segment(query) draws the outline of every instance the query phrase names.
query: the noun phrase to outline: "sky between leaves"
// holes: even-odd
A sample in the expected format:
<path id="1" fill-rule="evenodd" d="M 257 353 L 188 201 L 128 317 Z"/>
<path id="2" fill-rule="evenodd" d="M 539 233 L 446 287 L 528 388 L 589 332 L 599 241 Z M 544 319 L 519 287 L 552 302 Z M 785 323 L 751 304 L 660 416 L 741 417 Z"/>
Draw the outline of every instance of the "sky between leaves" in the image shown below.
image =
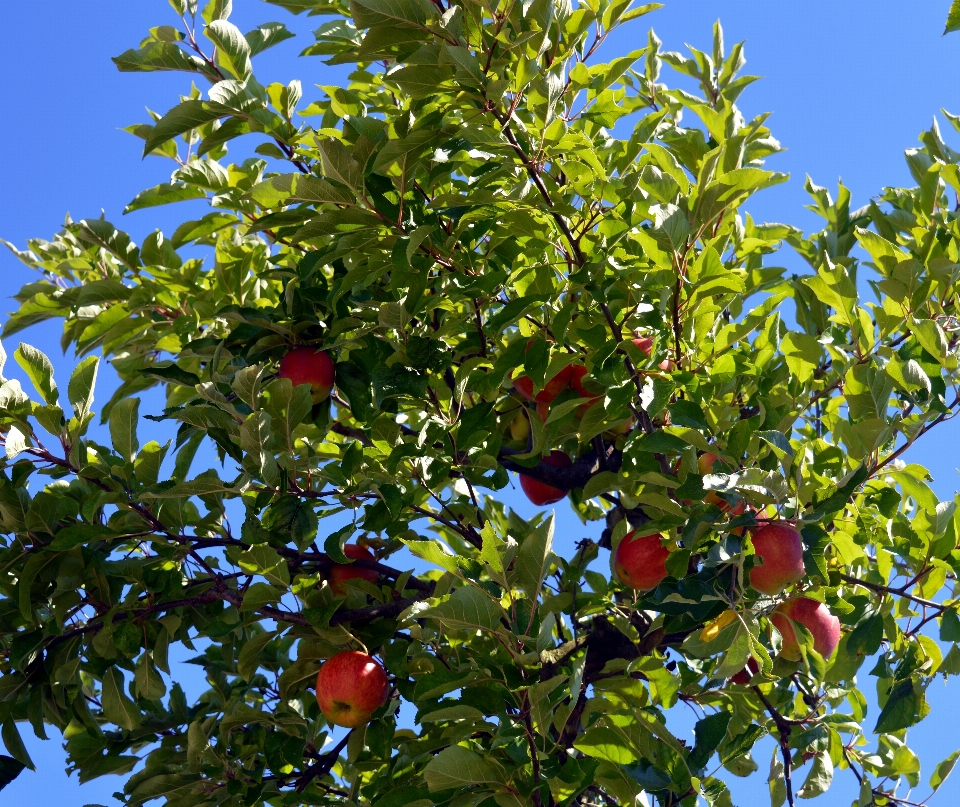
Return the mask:
<path id="1" fill-rule="evenodd" d="M 610 38 L 604 58 L 610 59 L 633 48 L 652 24 L 668 50 L 683 50 L 684 43 L 708 46 L 712 22 L 720 17 L 728 42 L 745 40 L 749 72 L 765 76 L 741 99 L 747 117 L 772 109 L 770 127 L 788 151 L 770 160 L 769 168 L 792 174 L 791 182 L 764 192 L 748 206 L 757 221 L 782 221 L 810 229 L 815 217 L 804 210 L 803 176 L 808 173 L 817 184 L 834 187 L 839 176 L 852 191 L 854 207 L 864 204 L 885 185 L 912 184 L 901 154 L 941 108 L 960 113 L 960 97 L 955 80 L 960 63 L 960 36 L 940 37 L 949 4 L 943 0 L 912 4 L 886 0 L 834 2 L 823 0 L 771 4 L 762 0 L 668 0 L 665 8 Z M 3 8 L 4 47 L 0 52 L 0 93 L 5 101 L 0 138 L 0 236 L 21 246 L 28 237 L 52 235 L 68 210 L 76 218 L 97 216 L 102 207 L 109 218 L 120 221 L 123 206 L 142 189 L 166 180 L 167 167 L 158 160 L 140 161 L 142 143 L 119 129 L 144 119 L 143 105 L 165 112 L 190 85 L 183 75 L 120 75 L 108 58 L 136 45 L 149 27 L 166 22 L 171 9 L 161 0 L 93 0 L 82 4 L 36 0 Z M 311 85 L 341 83 L 347 71 L 295 56 L 311 41 L 317 18 L 295 18 L 256 0 L 235 0 L 233 18 L 242 29 L 270 19 L 282 19 L 299 36 L 257 58 L 261 81 L 302 79 L 307 102 L 320 94 Z M 3 793 L 4 803 L 41 803 L 40 798 L 64 807 L 117 803 L 110 797 L 121 781 L 110 776 L 81 787 L 63 774 L 63 754 L 56 741 L 44 743 L 31 739 L 28 746 L 39 772 L 26 772 Z M 933 765 L 954 748 L 952 717 L 960 706 L 960 692 L 936 684 L 930 692 L 934 715 L 911 733 L 911 743 L 925 764 L 924 780 Z M 960 423 L 951 423 L 914 449 L 908 458 L 926 465 L 934 476 L 933 488 L 942 500 L 958 489 Z M 57 323 L 30 330 L 21 337 L 50 355 L 61 378 L 69 372 L 73 359 L 60 355 Z M 138 238 L 182 215 L 183 206 L 136 212 L 122 222 Z M 6 252 L 0 254 L 0 295 L 6 298 L 31 278 L 27 269 Z M 729 784 L 740 806 L 767 802 L 765 777 L 759 775 Z M 559 551 L 582 536 L 584 529 L 562 503 L 558 515 Z M 840 805 L 856 797 L 850 780 L 839 779 L 825 799 Z M 933 800 L 933 806 L 958 803 L 960 778 L 948 782 Z M 525 513 L 532 509 L 518 493 L 507 492 L 507 503 Z M 789 269 L 802 272 L 801 262 L 786 249 L 780 253 Z M 110 377 L 102 373 L 98 398 L 103 398 Z M 770 752 L 758 747 L 755 756 L 761 762 Z M 6 370 L 16 378 L 20 368 Z"/>

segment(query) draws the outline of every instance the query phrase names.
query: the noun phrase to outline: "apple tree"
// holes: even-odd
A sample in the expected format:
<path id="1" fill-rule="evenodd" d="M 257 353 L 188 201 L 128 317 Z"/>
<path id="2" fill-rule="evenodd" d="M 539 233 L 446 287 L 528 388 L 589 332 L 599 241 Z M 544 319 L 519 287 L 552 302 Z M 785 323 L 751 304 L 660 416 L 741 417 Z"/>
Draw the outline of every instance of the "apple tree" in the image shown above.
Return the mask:
<path id="1" fill-rule="evenodd" d="M 666 53 L 651 30 L 631 53 L 602 61 L 604 39 L 659 8 L 623 0 L 484 2 L 473 0 L 270 0 L 276 6 L 322 18 L 305 56 L 353 66 L 346 87 L 258 83 L 254 57 L 291 35 L 278 21 L 243 33 L 230 20 L 231 0 L 172 0 L 140 45 L 114 58 L 122 72 L 183 71 L 180 102 L 129 129 L 147 154 L 170 160 L 170 181 L 137 194 L 126 210 L 206 199 L 208 212 L 139 243 L 106 219 L 69 220 L 57 235 L 13 250 L 38 276 L 18 293 L 2 337 L 50 320 L 62 323 L 62 346 L 79 357 L 71 377 L 54 381 L 49 358 L 26 343 L 11 351 L 35 390 L 8 379 L 0 388 L 0 433 L 6 450 L 0 482 L 1 784 L 31 764 L 20 734 L 61 734 L 79 780 L 126 773 L 121 799 L 132 807 L 160 798 L 170 807 L 333 805 L 486 807 L 733 804 L 726 781 L 767 769 L 773 807 L 825 794 L 835 776 L 856 778 L 860 806 L 893 804 L 922 778 L 906 732 L 929 714 L 925 693 L 935 676 L 960 674 L 960 625 L 954 598 L 960 518 L 953 501 L 939 502 L 908 448 L 957 412 L 960 157 L 933 126 L 906 155 L 916 187 L 890 189 L 856 210 L 847 190 L 805 185 L 824 226 L 816 233 L 755 221 L 746 210 L 755 194 L 788 178 L 764 166 L 780 147 L 762 116 L 746 121 L 736 102 L 749 84 L 742 45 L 726 46 L 718 23 L 710 49 Z M 553 501 L 586 524 L 574 551 L 555 552 Z M 189 697 L 170 660 L 187 657 L 205 674 L 201 694 Z M 527 520 L 502 502 L 518 474 L 539 515 Z M 99 361 L 111 364 L 121 383 L 94 398 Z M 780 249 L 796 249 L 809 266 L 801 276 L 778 266 Z M 923 779 L 936 792 L 958 756 L 952 754 Z M 767 733 L 775 740 L 773 759 L 753 759 L 752 748 Z M 150 388 L 166 396 L 162 410 L 140 402 Z M 361 659 L 340 665 L 317 683 L 325 659 Z M 299 370 L 285 372 L 281 360 L 296 350 Z M 867 686 L 880 704 L 868 716 Z"/>

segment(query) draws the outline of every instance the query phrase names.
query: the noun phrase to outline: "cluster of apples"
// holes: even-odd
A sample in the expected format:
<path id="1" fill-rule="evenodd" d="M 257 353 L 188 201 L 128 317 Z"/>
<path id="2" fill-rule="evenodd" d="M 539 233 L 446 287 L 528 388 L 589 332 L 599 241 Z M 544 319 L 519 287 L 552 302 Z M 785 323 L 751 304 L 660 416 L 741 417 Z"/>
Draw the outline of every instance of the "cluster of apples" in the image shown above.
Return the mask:
<path id="1" fill-rule="evenodd" d="M 772 521 L 762 525 L 753 533 L 752 541 L 757 562 L 749 572 L 749 585 L 758 592 L 770 596 L 780 595 L 788 586 L 801 580 L 805 574 L 801 536 L 790 522 Z M 814 649 L 825 658 L 831 656 L 839 642 L 841 630 L 839 619 L 831 613 L 825 604 L 807 597 L 795 596 L 778 605 L 770 617 L 782 638 L 780 656 L 793 661 L 801 659 L 800 645 L 793 627 L 794 622 L 803 625 L 812 635 Z M 671 552 L 666 537 L 660 534 L 636 536 L 635 531 L 626 535 L 618 544 L 614 559 L 614 571 L 624 585 L 642 592 L 652 590 L 667 576 L 666 561 Z M 752 658 L 746 668 L 731 679 L 733 683 L 746 684 L 759 669 Z M 704 631 L 719 630 L 735 618 L 733 611 L 727 611 Z"/>
<path id="2" fill-rule="evenodd" d="M 534 383 L 528 375 L 519 374 L 512 379 L 514 389 L 527 401 L 535 405 L 537 415 L 545 422 L 552 404 L 564 391 L 572 390 L 584 400 L 583 406 L 577 408 L 577 414 L 582 417 L 589 408 L 604 397 L 590 391 L 582 384 L 588 373 L 587 367 L 571 363 L 547 381 L 541 392 L 534 394 Z M 556 503 L 565 497 L 569 491 L 543 483 L 519 473 L 521 489 L 535 506 L 545 506 Z M 510 424 L 511 437 L 518 441 L 525 441 L 529 434 L 530 425 L 528 419 L 532 414 L 528 411 L 521 411 Z M 558 468 L 566 468 L 572 466 L 572 459 L 565 452 L 554 450 L 540 460 L 547 465 Z M 632 339 L 634 346 L 647 356 L 652 355 L 654 340 L 648 336 Z M 663 370 L 673 370 L 672 361 L 664 360 L 658 366 Z M 619 433 L 626 433 L 632 426 L 632 421 L 627 421 L 621 428 Z"/>

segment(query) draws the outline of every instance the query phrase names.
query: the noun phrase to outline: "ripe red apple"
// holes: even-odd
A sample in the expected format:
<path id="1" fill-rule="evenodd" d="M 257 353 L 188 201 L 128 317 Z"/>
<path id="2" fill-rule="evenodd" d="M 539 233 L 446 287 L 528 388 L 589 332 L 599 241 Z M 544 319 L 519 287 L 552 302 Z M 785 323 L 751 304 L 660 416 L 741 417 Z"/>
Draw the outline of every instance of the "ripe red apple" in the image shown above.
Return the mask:
<path id="1" fill-rule="evenodd" d="M 662 536 L 658 534 L 639 537 L 634 537 L 636 532 L 630 532 L 618 544 L 614 562 L 614 569 L 620 581 L 625 585 L 640 591 L 647 591 L 656 587 L 667 575 L 665 563 L 671 552 L 662 543 Z"/>
<path id="2" fill-rule="evenodd" d="M 355 579 L 362 579 L 375 584 L 380 577 L 374 569 L 363 569 L 351 564 L 332 564 L 329 573 L 329 583 L 332 590 L 337 596 L 344 596 L 347 592 L 346 580 Z M 375 554 L 367 547 L 355 544 L 349 544 L 344 547 L 344 554 L 351 559 L 375 560 Z"/>
<path id="3" fill-rule="evenodd" d="M 789 585 L 803 579 L 805 572 L 801 535 L 791 523 L 781 522 L 768 522 L 753 533 L 752 541 L 756 557 L 763 565 L 755 565 L 750 572 L 749 582 L 754 589 L 764 594 L 771 595 L 779 594 Z"/>
<path id="4" fill-rule="evenodd" d="M 812 635 L 814 642 L 814 648 L 825 660 L 832 655 L 840 639 L 841 628 L 839 619 L 831 613 L 824 603 L 805 597 L 797 597 L 786 601 L 777 607 L 771 616 L 771 621 L 782 636 L 781 656 L 790 660 L 799 660 L 801 656 L 799 644 L 791 620 L 804 626 Z"/>
<path id="5" fill-rule="evenodd" d="M 533 391 L 534 387 L 533 380 L 527 375 L 514 376 L 512 380 L 514 387 L 523 397 L 530 401 L 549 404 L 565 389 L 569 386 L 571 369 L 569 365 L 547 381 L 543 389 L 535 395 Z"/>
<path id="6" fill-rule="evenodd" d="M 334 385 L 335 373 L 335 365 L 328 354 L 312 347 L 302 346 L 290 351 L 281 358 L 278 377 L 290 379 L 294 386 L 310 384 L 313 403 L 320 403 L 328 397 Z"/>
<path id="7" fill-rule="evenodd" d="M 759 666 L 756 660 L 751 657 L 744 668 L 729 679 L 730 683 L 741 685 L 748 685 L 753 676 L 759 672 Z"/>
<path id="8" fill-rule="evenodd" d="M 567 495 L 567 491 L 544 483 L 520 472 L 519 477 L 521 488 L 532 503 L 537 506 L 544 506 L 558 502 Z M 542 458 L 542 462 L 550 466 L 558 468 L 569 468 L 572 464 L 572 460 L 565 452 L 554 450 L 546 457 Z"/>
<path id="9" fill-rule="evenodd" d="M 343 651 L 324 662 L 319 670 L 316 683 L 316 697 L 322 713 L 330 723 L 350 728 L 354 728 L 369 722 L 371 716 L 383 703 L 388 693 L 388 679 L 383 667 L 368 654 L 358 651 Z"/>

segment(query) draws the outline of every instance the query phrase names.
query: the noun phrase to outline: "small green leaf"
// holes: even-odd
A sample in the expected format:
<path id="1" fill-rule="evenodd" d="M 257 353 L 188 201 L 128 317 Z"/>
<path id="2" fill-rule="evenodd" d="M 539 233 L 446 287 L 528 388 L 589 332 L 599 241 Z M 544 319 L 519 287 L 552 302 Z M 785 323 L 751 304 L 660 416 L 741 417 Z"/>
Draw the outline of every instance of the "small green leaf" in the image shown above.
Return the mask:
<path id="1" fill-rule="evenodd" d="M 68 386 L 68 398 L 74 410 L 74 416 L 81 421 L 90 411 L 93 399 L 99 364 L 99 358 L 95 356 L 89 356 L 79 363 L 72 374 Z"/>
<path id="2" fill-rule="evenodd" d="M 110 722 L 129 731 L 135 730 L 140 725 L 141 715 L 139 710 L 131 699 L 125 694 L 125 683 L 122 673 L 115 667 L 110 667 L 104 675 L 102 686 L 101 700 L 104 717 Z"/>
<path id="3" fill-rule="evenodd" d="M 5 755 L 0 755 L 0 791 L 17 778 L 22 771 L 27 767 L 24 763 Z"/>

